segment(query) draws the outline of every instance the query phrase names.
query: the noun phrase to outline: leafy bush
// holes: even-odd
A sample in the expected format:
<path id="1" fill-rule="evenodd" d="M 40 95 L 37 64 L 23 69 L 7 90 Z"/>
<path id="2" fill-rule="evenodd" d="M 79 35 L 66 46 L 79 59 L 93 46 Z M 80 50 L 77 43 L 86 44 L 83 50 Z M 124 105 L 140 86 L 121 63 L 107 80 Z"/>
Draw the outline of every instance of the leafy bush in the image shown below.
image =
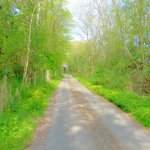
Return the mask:
<path id="1" fill-rule="evenodd" d="M 96 68 L 91 79 L 91 81 L 93 84 L 100 85 L 98 84 L 103 85 L 106 87 L 111 88 L 123 89 L 121 90 L 129 88 L 128 87 L 129 81 L 130 83 L 130 78 L 129 73 L 126 72 L 126 74 L 123 70 L 123 63 L 121 62 L 116 62 L 116 64 L 114 65 L 108 66 L 108 64 L 99 64 Z"/>

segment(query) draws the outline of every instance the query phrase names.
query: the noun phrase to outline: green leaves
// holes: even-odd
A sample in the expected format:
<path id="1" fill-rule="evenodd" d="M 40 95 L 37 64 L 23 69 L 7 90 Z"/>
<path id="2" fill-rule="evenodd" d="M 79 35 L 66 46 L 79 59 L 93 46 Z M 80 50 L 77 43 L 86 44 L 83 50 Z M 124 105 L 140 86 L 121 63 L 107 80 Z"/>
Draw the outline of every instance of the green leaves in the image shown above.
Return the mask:
<path id="1" fill-rule="evenodd" d="M 16 64 L 18 64 L 23 67 L 24 67 L 26 61 L 27 54 L 29 30 L 32 12 L 33 16 L 33 20 L 31 30 L 31 37 L 30 41 L 31 41 L 30 47 L 29 64 L 28 75 L 32 74 L 36 71 L 40 73 L 40 68 L 43 68 L 45 70 L 49 69 L 49 63 L 54 62 L 50 68 L 56 68 L 52 70 L 54 72 L 59 68 L 65 59 L 65 54 L 69 47 L 70 41 L 69 33 L 71 24 L 70 22 L 71 16 L 70 12 L 65 8 L 63 6 L 65 2 L 60 0 L 54 1 L 49 1 L 45 0 L 43 1 L 39 1 L 33 0 L 35 1 L 26 0 L 28 1 L 9 1 L 9 3 L 3 1 L 1 5 L 2 5 L 1 13 L 0 18 L 1 22 L 0 23 L 0 29 L 1 33 L 0 38 L 0 49 L 3 53 L 3 55 L 0 54 L 0 60 L 1 64 L 0 64 L 3 68 L 7 68 L 8 66 L 14 70 Z M 14 7 L 20 10 L 20 12 L 18 15 L 14 15 L 11 11 Z M 45 57 L 53 50 L 55 54 L 50 58 Z M 34 13 L 33 12 L 33 9 L 36 5 L 36 9 Z M 19 73 L 22 77 L 23 72 Z M 13 70 L 12 73 L 13 75 Z"/>
<path id="2" fill-rule="evenodd" d="M 106 1 L 91 0 L 91 4 L 96 7 L 89 6 L 88 3 L 85 7 L 86 12 L 82 11 L 81 15 L 78 19 L 80 20 L 78 24 L 79 28 L 80 34 L 87 37 L 84 40 L 72 43 L 73 47 L 68 56 L 68 60 L 72 67 L 72 71 L 76 73 L 82 77 L 87 78 L 97 85 L 101 84 L 109 88 L 114 88 L 126 90 L 131 90 L 136 92 L 140 94 L 150 94 L 150 92 L 146 92 L 145 86 L 150 84 L 143 81 L 145 80 L 149 81 L 150 78 L 148 69 L 150 65 L 149 56 L 149 50 L 148 23 L 149 25 L 147 8 L 148 6 L 148 0 L 134 0 L 130 1 L 130 0 L 117 1 L 111 0 L 110 3 L 104 2 Z M 94 21 L 88 20 L 91 16 Z M 101 2 L 101 5 L 98 5 L 98 2 Z"/>

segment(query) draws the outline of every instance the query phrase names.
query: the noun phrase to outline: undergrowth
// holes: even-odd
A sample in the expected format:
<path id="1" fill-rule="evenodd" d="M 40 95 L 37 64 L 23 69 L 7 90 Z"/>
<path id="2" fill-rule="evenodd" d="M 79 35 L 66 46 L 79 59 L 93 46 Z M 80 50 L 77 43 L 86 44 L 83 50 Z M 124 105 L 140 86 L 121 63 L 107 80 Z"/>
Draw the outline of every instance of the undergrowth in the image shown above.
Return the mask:
<path id="1" fill-rule="evenodd" d="M 148 96 L 141 96 L 133 92 L 129 92 L 124 90 L 114 89 L 110 89 L 105 87 L 101 85 L 95 85 L 91 83 L 90 82 L 90 81 L 84 79 L 79 77 L 75 77 L 87 87 L 98 94 L 102 95 L 104 97 L 110 101 L 114 103 L 124 111 L 128 113 L 129 113 L 144 126 L 146 127 L 150 127 L 150 97 Z"/>
<path id="2" fill-rule="evenodd" d="M 28 145 L 32 138 L 33 133 L 37 125 L 37 123 L 36 118 L 42 116 L 43 116 L 45 109 L 48 105 L 49 101 L 49 98 L 52 94 L 56 88 L 60 80 L 51 80 L 50 83 L 44 83 L 39 85 L 35 88 L 30 88 L 28 87 L 24 88 L 21 94 L 17 99 L 12 101 L 11 107 L 4 112 L 0 113 L 0 150 L 22 150 Z"/>

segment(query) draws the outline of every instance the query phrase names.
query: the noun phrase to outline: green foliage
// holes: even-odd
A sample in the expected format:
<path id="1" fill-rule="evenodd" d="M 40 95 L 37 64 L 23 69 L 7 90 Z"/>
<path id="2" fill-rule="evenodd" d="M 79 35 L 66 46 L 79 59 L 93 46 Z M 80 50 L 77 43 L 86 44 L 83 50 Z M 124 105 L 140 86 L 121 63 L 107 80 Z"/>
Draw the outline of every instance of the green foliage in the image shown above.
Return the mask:
<path id="1" fill-rule="evenodd" d="M 115 89 L 111 89 L 107 87 L 100 85 L 94 85 L 87 80 L 83 79 L 84 78 L 77 77 L 78 79 L 90 89 L 99 94 L 103 96 L 107 99 L 115 104 L 119 107 L 124 111 L 131 114 L 133 117 L 137 119 L 140 123 L 146 127 L 150 127 L 150 119 L 149 121 L 150 115 L 150 97 L 146 96 L 140 96 L 137 94 L 133 92 L 128 92 L 123 90 Z"/>
<path id="2" fill-rule="evenodd" d="M 37 122 L 35 118 L 43 116 L 45 109 L 48 105 L 49 101 L 49 97 L 50 97 L 60 81 L 61 80 L 53 80 L 48 83 L 44 83 L 40 85 L 38 85 L 38 87 L 31 88 L 27 87 L 22 91 L 20 99 L 15 99 L 8 110 L 0 114 L 0 148 L 4 150 L 23 150 L 25 146 L 27 146 L 32 138 L 32 134 L 35 129 L 36 125 L 37 127 Z"/>
<path id="3" fill-rule="evenodd" d="M 31 139 L 32 133 L 37 123 L 33 118 L 43 115 L 45 109 L 48 104 L 48 96 L 52 94 L 58 83 L 58 81 L 51 80 L 49 84 L 46 81 L 47 70 L 48 72 L 49 70 L 51 79 L 61 78 L 62 74 L 61 66 L 64 62 L 66 58 L 66 53 L 70 46 L 70 38 L 69 33 L 71 26 L 71 14 L 64 5 L 66 1 L 58 0 L 28 0 L 24 1 L 12 0 L 2 0 L 0 3 L 0 70 L 0 149 L 7 150 L 19 150 L 24 148 L 24 146 L 28 144 L 29 139 Z"/>
<path id="4" fill-rule="evenodd" d="M 47 1 L 49 0 L 37 1 L 38 0 L 16 1 L 11 0 L 9 1 L 1 1 L 0 4 L 0 43 L 0 96 L 2 100 L 0 100 L 0 105 L 2 106 L 7 102 L 2 102 L 7 100 L 9 108 L 9 104 L 13 99 L 17 99 L 15 95 L 18 95 L 25 90 L 26 85 L 35 86 L 40 83 L 45 82 L 46 78 L 46 73 L 49 69 L 51 79 L 52 78 L 56 78 L 62 75 L 62 68 L 61 66 L 64 62 L 66 58 L 66 53 L 70 46 L 70 38 L 69 33 L 71 26 L 71 15 L 65 6 L 64 8 L 65 1 L 59 0 L 53 1 L 55 0 Z M 4 107 L 0 107 L 0 111 L 3 111 Z M 7 80 L 4 85 L 4 78 L 7 78 Z M 3 89 L 6 88 L 6 90 Z"/>
<path id="5" fill-rule="evenodd" d="M 28 81 L 34 80 L 35 74 L 39 74 L 37 80 L 43 79 L 43 72 L 52 68 L 51 72 L 53 75 L 56 71 L 60 72 L 60 67 L 66 58 L 66 52 L 70 46 L 70 38 L 69 33 L 71 26 L 71 15 L 69 11 L 63 6 L 65 1 L 59 0 L 55 0 L 57 1 L 52 0 L 50 1 L 46 0 L 42 1 L 31 0 L 23 1 L 16 1 L 10 0 L 9 2 L 5 1 L 1 1 L 0 16 L 0 29 L 1 33 L 0 38 L 0 79 L 3 79 L 4 75 L 7 75 L 7 77 L 12 78 L 12 77 L 22 79 L 24 75 Z M 27 75 L 25 69 L 27 66 Z"/>
<path id="6" fill-rule="evenodd" d="M 128 90 L 130 81 L 130 73 L 128 72 L 123 71 L 123 65 L 122 62 L 118 63 L 112 66 L 111 65 L 109 66 L 106 64 L 102 64 L 98 65 L 94 72 L 92 77 L 91 80 L 93 84 L 100 85 L 98 84 L 103 85 L 109 88 L 113 88 L 124 89 Z"/>
<path id="7" fill-rule="evenodd" d="M 149 25 L 148 18 L 148 0 L 142 0 L 139 2 L 138 0 L 128 1 L 130 0 L 116 1 L 112 0 L 108 1 L 96 0 L 90 0 L 92 5 L 86 5 L 84 11 L 82 11 L 79 24 L 79 30 L 85 39 L 81 41 L 75 42 L 72 43 L 73 47 L 68 56 L 68 61 L 71 65 L 72 73 L 76 73 L 82 77 L 87 78 L 95 84 L 99 84 L 109 88 L 115 88 L 129 91 L 133 91 L 139 94 L 144 95 L 142 94 L 149 95 L 150 93 L 150 75 L 149 70 L 150 62 L 149 39 L 148 23 Z"/>

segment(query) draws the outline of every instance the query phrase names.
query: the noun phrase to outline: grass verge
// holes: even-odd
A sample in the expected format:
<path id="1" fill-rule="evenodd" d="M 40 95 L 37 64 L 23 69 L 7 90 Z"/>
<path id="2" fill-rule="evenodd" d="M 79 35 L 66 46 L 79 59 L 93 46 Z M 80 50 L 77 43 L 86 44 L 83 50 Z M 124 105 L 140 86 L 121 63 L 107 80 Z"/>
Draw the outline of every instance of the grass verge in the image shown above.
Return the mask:
<path id="1" fill-rule="evenodd" d="M 20 97 L 20 99 L 16 99 L 16 100 L 12 102 L 10 109 L 0 114 L 0 149 L 3 150 L 23 150 L 29 143 L 29 142 L 32 138 L 33 133 L 37 125 L 36 117 L 40 117 L 44 115 L 45 110 L 48 105 L 49 101 L 49 98 L 52 94 L 58 85 L 60 81 L 61 80 L 53 80 L 49 82 L 51 83 L 45 83 L 35 88 L 24 88 Z"/>
<path id="2" fill-rule="evenodd" d="M 146 127 L 150 127 L 150 97 L 146 96 L 141 96 L 133 92 L 124 91 L 116 89 L 110 89 L 103 87 L 105 86 L 98 85 L 94 85 L 90 83 L 90 82 L 79 77 L 76 77 L 78 80 L 91 90 L 101 95 L 118 106 L 119 107 L 124 111 L 128 113 L 129 113 L 144 126 Z"/>

